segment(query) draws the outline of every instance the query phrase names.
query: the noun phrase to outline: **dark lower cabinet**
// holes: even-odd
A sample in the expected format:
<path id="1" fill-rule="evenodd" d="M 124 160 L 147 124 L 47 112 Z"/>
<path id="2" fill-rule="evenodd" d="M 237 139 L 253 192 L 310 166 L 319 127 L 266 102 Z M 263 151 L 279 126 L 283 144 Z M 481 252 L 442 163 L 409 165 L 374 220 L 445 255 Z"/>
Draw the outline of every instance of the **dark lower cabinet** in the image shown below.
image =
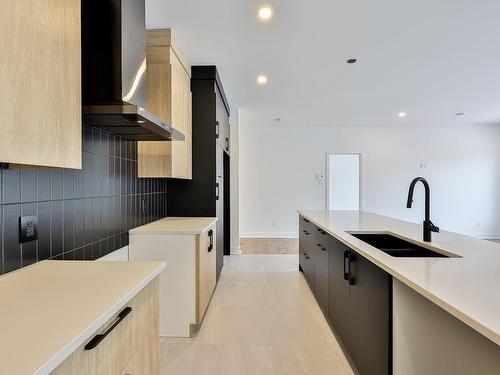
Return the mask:
<path id="1" fill-rule="evenodd" d="M 349 305 L 350 287 L 344 276 L 346 256 L 350 249 L 339 241 L 331 237 L 329 249 L 329 281 L 328 288 L 329 296 L 328 317 L 338 337 L 342 342 L 345 348 L 348 348 L 350 343 L 349 328 Z"/>
<path id="2" fill-rule="evenodd" d="M 304 218 L 300 216 L 299 229 L 300 266 L 308 283 L 324 313 L 331 324 L 346 353 L 360 375 L 385 375 L 392 374 L 392 279 L 389 274 Z"/>
<path id="3" fill-rule="evenodd" d="M 349 309 L 350 323 L 350 341 L 348 345 L 348 350 L 355 365 L 360 374 L 382 375 L 391 374 L 392 356 L 391 344 L 392 330 L 391 314 L 392 292 L 392 283 L 391 276 L 368 260 L 357 254 L 351 252 L 351 277 Z"/>

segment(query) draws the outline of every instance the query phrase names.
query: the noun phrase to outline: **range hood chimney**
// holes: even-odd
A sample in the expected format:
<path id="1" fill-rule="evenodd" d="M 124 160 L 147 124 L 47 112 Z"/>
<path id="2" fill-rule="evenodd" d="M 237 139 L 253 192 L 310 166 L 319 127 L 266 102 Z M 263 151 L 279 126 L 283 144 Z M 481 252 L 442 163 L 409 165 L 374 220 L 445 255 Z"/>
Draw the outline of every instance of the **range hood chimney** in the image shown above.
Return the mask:
<path id="1" fill-rule="evenodd" d="M 129 140 L 154 141 L 163 140 L 184 140 L 184 135 L 147 110 L 147 90 L 145 40 L 145 0 L 82 0 L 82 74 L 84 123 L 104 130 Z"/>

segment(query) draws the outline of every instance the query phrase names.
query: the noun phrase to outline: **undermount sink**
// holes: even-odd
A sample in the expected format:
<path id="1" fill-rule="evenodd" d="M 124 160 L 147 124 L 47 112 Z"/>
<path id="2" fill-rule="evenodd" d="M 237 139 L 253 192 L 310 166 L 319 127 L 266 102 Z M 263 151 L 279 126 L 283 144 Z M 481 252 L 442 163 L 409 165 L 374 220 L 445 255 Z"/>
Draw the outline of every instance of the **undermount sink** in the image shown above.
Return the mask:
<path id="1" fill-rule="evenodd" d="M 396 257 L 434 258 L 447 258 L 452 257 L 418 245 L 389 234 L 383 233 L 370 234 L 364 233 L 349 233 L 353 236 L 386 253 L 391 256 Z"/>

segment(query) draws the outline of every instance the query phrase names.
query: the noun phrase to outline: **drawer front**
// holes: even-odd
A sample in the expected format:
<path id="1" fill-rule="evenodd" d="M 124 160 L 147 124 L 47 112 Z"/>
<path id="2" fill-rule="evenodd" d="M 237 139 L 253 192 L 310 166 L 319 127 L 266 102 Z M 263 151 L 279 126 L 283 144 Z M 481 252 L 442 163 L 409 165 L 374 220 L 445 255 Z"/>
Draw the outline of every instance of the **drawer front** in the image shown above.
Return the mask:
<path id="1" fill-rule="evenodd" d="M 156 279 L 125 306 L 133 308 L 130 314 L 93 350 L 97 350 L 97 375 L 111 375 L 120 374 L 139 347 L 142 342 L 158 324 L 159 320 L 158 279 Z M 101 331 L 107 330 L 108 325 L 105 325 Z M 110 325 L 116 319 L 110 320 Z"/>
<path id="2" fill-rule="evenodd" d="M 58 367 L 51 374 L 56 375 L 88 375 L 92 374 L 103 375 L 114 375 L 121 374 L 130 360 L 151 332 L 159 336 L 159 311 L 158 278 L 156 278 L 135 297 L 121 309 L 120 314 L 128 307 L 132 310 L 112 329 L 113 324 L 119 320 L 118 313 L 106 323 L 86 342 L 76 350 Z M 110 332 L 93 348 L 86 351 L 85 347 L 99 334 L 104 334 L 106 330 Z"/>
<path id="3" fill-rule="evenodd" d="M 158 331 L 152 330 L 127 365 L 125 369 L 122 373 L 122 375 L 159 375 L 159 336 Z"/>

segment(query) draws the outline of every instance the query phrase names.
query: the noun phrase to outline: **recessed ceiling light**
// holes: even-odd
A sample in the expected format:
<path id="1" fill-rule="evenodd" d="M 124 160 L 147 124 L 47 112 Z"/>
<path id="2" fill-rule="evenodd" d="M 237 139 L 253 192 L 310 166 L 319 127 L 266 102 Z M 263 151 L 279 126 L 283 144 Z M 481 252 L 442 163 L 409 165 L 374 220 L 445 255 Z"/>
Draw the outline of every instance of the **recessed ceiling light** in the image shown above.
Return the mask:
<path id="1" fill-rule="evenodd" d="M 263 85 L 267 83 L 268 79 L 266 76 L 262 75 L 261 75 L 257 77 L 257 83 L 261 85 Z"/>
<path id="2" fill-rule="evenodd" d="M 352 59 L 348 59 L 347 62 L 349 64 L 353 64 L 357 62 L 357 59 L 355 58 L 350 58 Z"/>
<path id="3" fill-rule="evenodd" d="M 398 117 L 401 118 L 403 118 L 407 116 L 407 113 L 405 112 L 400 112 L 399 114 L 398 112 Z"/>
<path id="4" fill-rule="evenodd" d="M 273 12 L 271 8 L 267 6 L 262 6 L 258 11 L 258 17 L 262 20 L 268 20 L 272 18 Z"/>

